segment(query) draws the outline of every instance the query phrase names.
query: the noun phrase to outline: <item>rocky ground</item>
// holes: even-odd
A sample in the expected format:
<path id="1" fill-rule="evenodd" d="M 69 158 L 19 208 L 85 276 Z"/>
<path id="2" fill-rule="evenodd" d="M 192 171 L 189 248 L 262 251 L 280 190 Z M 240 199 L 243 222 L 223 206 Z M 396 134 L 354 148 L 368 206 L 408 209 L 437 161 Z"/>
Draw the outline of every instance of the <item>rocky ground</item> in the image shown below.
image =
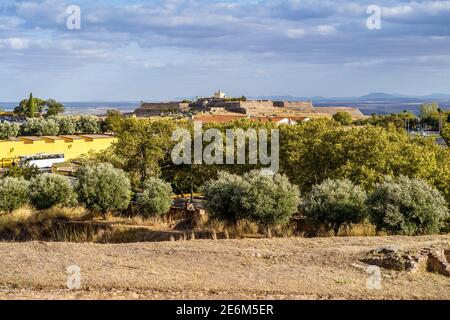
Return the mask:
<path id="1" fill-rule="evenodd" d="M 404 250 L 420 250 L 425 247 L 450 248 L 450 235 L 442 236 L 407 237 L 370 237 L 306 238 L 238 240 L 204 240 L 123 244 L 59 243 L 35 242 L 13 243 L 0 242 L 0 298 L 5 299 L 450 299 L 450 278 L 443 275 L 422 271 L 415 273 L 382 269 L 379 285 L 373 286 L 377 274 L 361 261 L 369 251 L 382 247 Z M 80 267 L 80 290 L 67 289 L 68 276 L 70 285 L 76 285 L 72 273 L 67 273 L 67 268 L 74 265 Z"/>

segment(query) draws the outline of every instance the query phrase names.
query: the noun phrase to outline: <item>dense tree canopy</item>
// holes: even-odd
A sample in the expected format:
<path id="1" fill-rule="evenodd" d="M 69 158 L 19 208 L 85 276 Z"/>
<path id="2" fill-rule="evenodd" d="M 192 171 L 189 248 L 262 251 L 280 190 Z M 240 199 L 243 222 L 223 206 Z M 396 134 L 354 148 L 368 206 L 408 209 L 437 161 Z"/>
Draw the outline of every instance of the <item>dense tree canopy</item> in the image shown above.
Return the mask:
<path id="1" fill-rule="evenodd" d="M 79 201 L 94 213 L 98 213 L 104 216 L 111 212 L 128 208 L 131 198 L 130 180 L 123 170 L 114 168 L 110 163 L 102 163 L 97 165 L 85 165 L 79 168 L 76 174 L 78 179 L 76 186 L 76 190 L 78 195 Z"/>
<path id="2" fill-rule="evenodd" d="M 409 178 L 404 176 L 400 176 L 394 180 L 388 180 L 378 185 L 367 201 L 368 211 L 372 221 L 379 229 L 395 234 L 416 235 L 438 233 L 444 226 L 445 220 L 449 217 L 449 213 L 445 199 L 438 191 L 422 180 Z"/>
<path id="3" fill-rule="evenodd" d="M 33 206 L 38 209 L 47 209 L 56 206 L 73 206 L 77 203 L 76 199 L 76 195 L 70 182 L 67 177 L 53 174 L 45 173 L 35 177 L 30 180 L 30 201 Z"/>

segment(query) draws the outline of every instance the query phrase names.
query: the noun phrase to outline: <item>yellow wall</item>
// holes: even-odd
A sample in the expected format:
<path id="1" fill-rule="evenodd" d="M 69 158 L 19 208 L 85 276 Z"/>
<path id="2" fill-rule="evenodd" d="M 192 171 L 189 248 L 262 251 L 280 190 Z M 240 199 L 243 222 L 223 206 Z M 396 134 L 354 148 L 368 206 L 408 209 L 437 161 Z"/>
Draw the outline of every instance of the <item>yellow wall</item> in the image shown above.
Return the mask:
<path id="1" fill-rule="evenodd" d="M 80 136 L 81 140 L 71 139 L 65 139 L 61 140 L 53 139 L 47 139 L 41 138 L 37 141 L 26 140 L 26 136 L 20 141 L 0 141 L 0 167 L 2 167 L 2 158 L 4 165 L 8 163 L 7 159 L 13 159 L 22 156 L 32 155 L 42 153 L 56 154 L 60 153 L 64 154 L 66 160 L 70 160 L 78 157 L 83 154 L 86 154 L 90 151 L 99 151 L 107 149 L 111 145 L 115 138 L 109 136 L 100 138 L 85 138 Z"/>

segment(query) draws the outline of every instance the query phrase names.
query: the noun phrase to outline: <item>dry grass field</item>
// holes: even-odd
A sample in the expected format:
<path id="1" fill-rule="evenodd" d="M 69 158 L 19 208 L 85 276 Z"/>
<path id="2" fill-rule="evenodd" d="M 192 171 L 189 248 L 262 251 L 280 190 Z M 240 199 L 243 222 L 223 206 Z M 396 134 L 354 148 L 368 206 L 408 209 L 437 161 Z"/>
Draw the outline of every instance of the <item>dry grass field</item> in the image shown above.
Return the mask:
<path id="1" fill-rule="evenodd" d="M 401 249 L 416 249 L 429 246 L 448 247 L 450 243 L 450 235 L 444 236 L 404 237 L 368 237 L 298 238 L 239 240 L 203 240 L 147 243 L 110 244 L 70 243 L 42 242 L 0 243 L 0 298 L 5 299 L 208 299 L 450 299 L 450 278 L 427 272 L 414 274 L 382 270 L 382 290 L 368 289 L 366 283 L 369 276 L 364 265 L 359 260 L 369 250 L 385 246 L 392 246 Z M 69 291 L 66 286 L 67 277 L 66 268 L 74 264 L 81 267 L 81 290 Z"/>

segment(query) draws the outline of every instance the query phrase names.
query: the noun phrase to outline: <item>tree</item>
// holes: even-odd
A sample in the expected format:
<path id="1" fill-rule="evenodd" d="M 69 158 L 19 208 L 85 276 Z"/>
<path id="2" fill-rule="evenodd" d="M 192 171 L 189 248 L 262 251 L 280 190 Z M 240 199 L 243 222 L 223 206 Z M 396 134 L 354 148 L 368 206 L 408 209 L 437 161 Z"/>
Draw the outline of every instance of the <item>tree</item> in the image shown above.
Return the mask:
<path id="1" fill-rule="evenodd" d="M 45 106 L 46 108 L 46 116 L 54 116 L 63 113 L 65 108 L 64 109 L 64 105 L 58 102 L 53 99 L 48 99 Z"/>
<path id="2" fill-rule="evenodd" d="M 337 180 L 328 179 L 313 187 L 310 193 L 308 193 L 303 202 L 302 206 L 306 216 L 313 221 L 319 223 L 324 224 L 332 228 L 336 236 L 341 226 L 353 223 L 359 223 L 365 219 L 365 207 L 366 193 L 361 187 L 354 184 L 348 179 Z"/>
<path id="3" fill-rule="evenodd" d="M 47 118 L 47 120 L 53 120 L 58 124 L 59 128 L 59 135 L 72 135 L 76 133 L 76 121 L 73 117 L 63 116 L 52 116 Z"/>
<path id="4" fill-rule="evenodd" d="M 430 119 L 436 117 L 439 113 L 439 106 L 438 104 L 434 102 L 435 103 L 426 103 L 421 105 L 420 110 L 420 114 L 421 118 L 426 119 Z"/>
<path id="5" fill-rule="evenodd" d="M 241 201 L 242 196 L 250 187 L 248 181 L 245 181 L 242 176 L 232 174 L 223 171 L 218 173 L 218 178 L 205 183 L 201 190 L 204 196 L 206 207 L 211 217 L 215 219 L 224 221 L 229 224 L 236 225 L 238 221 L 244 218 L 247 218 L 246 211 Z"/>
<path id="6" fill-rule="evenodd" d="M 162 215 L 168 212 L 172 204 L 172 197 L 173 193 L 172 188 L 170 184 L 158 178 L 150 177 L 145 181 L 143 193 L 139 196 L 137 202 L 140 209 L 140 212 L 143 216 L 148 217 L 158 215 Z"/>
<path id="7" fill-rule="evenodd" d="M 213 218 L 227 222 L 227 223 L 236 225 L 239 220 L 246 219 L 256 222 L 262 226 L 266 227 L 270 236 L 270 231 L 269 227 L 277 224 L 287 222 L 298 209 L 299 199 L 299 191 L 297 187 L 290 184 L 287 178 L 281 175 L 270 176 L 266 176 L 257 171 L 253 171 L 241 176 L 232 174 L 225 172 L 219 172 L 217 180 L 211 180 L 204 185 L 202 189 L 208 211 Z"/>
<path id="8" fill-rule="evenodd" d="M 30 118 L 31 118 L 35 117 L 38 110 L 37 109 L 36 101 L 33 98 L 32 93 L 30 93 L 30 98 L 29 96 L 28 102 L 26 107 L 26 111 L 25 115 Z"/>
<path id="9" fill-rule="evenodd" d="M 76 195 L 70 181 L 66 177 L 54 174 L 44 173 L 31 179 L 30 184 L 30 201 L 33 206 L 38 209 L 47 209 L 56 206 L 73 206 L 77 204 Z"/>
<path id="10" fill-rule="evenodd" d="M 101 133 L 100 122 L 98 117 L 90 115 L 83 115 L 85 116 L 80 116 L 76 123 L 76 133 L 92 134 L 96 134 Z"/>
<path id="11" fill-rule="evenodd" d="M 29 182 L 22 178 L 18 178 L 6 177 L 1 179 L 0 180 L 0 211 L 7 212 L 11 212 L 24 206 L 28 201 L 28 190 Z"/>
<path id="12" fill-rule="evenodd" d="M 346 112 L 337 112 L 337 113 L 333 115 L 333 119 L 337 122 L 343 125 L 348 125 L 352 124 L 352 117 L 350 113 Z"/>
<path id="13" fill-rule="evenodd" d="M 243 179 L 251 186 L 245 190 L 240 201 L 251 219 L 265 228 L 269 237 L 271 237 L 270 227 L 280 224 L 287 223 L 293 215 L 298 212 L 298 208 L 300 200 L 300 193 L 298 187 L 291 184 L 286 176 L 277 174 L 273 176 L 264 175 L 259 171 L 255 170 L 248 173 L 244 174 Z"/>
<path id="14" fill-rule="evenodd" d="M 58 124 L 55 120 L 51 118 L 47 119 L 37 118 L 29 118 L 26 122 L 21 125 L 20 131 L 21 135 L 29 136 L 58 135 L 60 130 L 60 128 Z"/>
<path id="15" fill-rule="evenodd" d="M 113 150 L 123 161 L 123 169 L 129 173 L 133 181 L 133 185 L 142 185 L 145 180 L 150 176 L 157 176 L 160 172 L 160 165 L 164 159 L 169 157 L 173 143 L 171 139 L 172 132 L 175 128 L 174 123 L 168 120 L 154 121 L 147 119 L 138 119 L 134 116 L 123 120 L 119 128 L 116 129 L 116 136 L 117 140 L 113 145 Z"/>
<path id="16" fill-rule="evenodd" d="M 94 213 L 102 214 L 105 219 L 110 212 L 127 208 L 131 199 L 131 188 L 129 179 L 123 170 L 114 168 L 111 164 L 105 163 L 95 165 L 85 165 L 80 167 L 77 171 L 76 175 L 78 179 L 76 186 L 76 190 L 80 201 L 89 209 Z"/>
<path id="17" fill-rule="evenodd" d="M 15 137 L 19 134 L 20 126 L 16 123 L 4 122 L 0 122 L 0 140 L 4 140 L 9 138 L 11 137 Z"/>
<path id="18" fill-rule="evenodd" d="M 39 168 L 34 165 L 30 166 L 20 166 L 16 163 L 4 173 L 3 177 L 5 177 L 24 178 L 26 180 L 30 180 L 40 174 Z"/>
<path id="19" fill-rule="evenodd" d="M 444 138 L 448 146 L 449 145 L 450 147 L 450 123 L 448 123 L 444 125 L 441 132 L 442 137 Z"/>
<path id="20" fill-rule="evenodd" d="M 105 132 L 116 132 L 120 127 L 121 123 L 123 119 L 123 116 L 121 112 L 116 110 L 107 110 L 107 115 L 104 121 L 103 122 L 103 126 L 102 131 Z"/>
<path id="21" fill-rule="evenodd" d="M 368 212 L 372 221 L 376 226 L 378 230 L 383 230 L 393 234 L 414 235 L 420 235 L 438 233 L 445 225 L 445 220 L 449 217 L 449 213 L 445 199 L 438 191 L 422 180 L 409 178 L 404 176 L 401 176 L 393 180 L 389 179 L 381 184 L 378 184 L 374 192 L 369 195 L 367 202 Z"/>

